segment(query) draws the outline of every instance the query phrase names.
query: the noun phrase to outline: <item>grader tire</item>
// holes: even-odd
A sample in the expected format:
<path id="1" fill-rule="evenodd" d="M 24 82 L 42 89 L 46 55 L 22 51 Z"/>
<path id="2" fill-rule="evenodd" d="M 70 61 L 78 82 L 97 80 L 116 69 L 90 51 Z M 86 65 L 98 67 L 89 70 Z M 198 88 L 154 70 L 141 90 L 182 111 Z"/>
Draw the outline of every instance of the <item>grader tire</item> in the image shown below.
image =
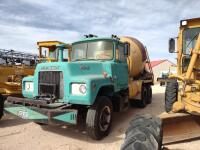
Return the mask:
<path id="1" fill-rule="evenodd" d="M 3 114 L 4 108 L 4 98 L 1 94 L 0 96 L 0 119 L 3 117 L 4 113 Z"/>
<path id="2" fill-rule="evenodd" d="M 137 116 L 130 122 L 130 126 L 129 127 L 126 131 L 126 136 L 124 144 L 122 145 L 122 149 L 124 150 L 134 149 L 151 149 L 160 150 L 162 146 L 163 131 L 162 128 L 162 122 L 159 118 L 151 116 L 152 115 L 143 115 L 141 116 Z M 140 139 L 137 139 L 139 135 L 135 134 L 136 130 L 138 130 L 143 133 L 140 134 L 145 134 L 145 135 L 147 139 L 146 141 L 141 142 Z M 138 142 L 139 140 L 139 144 L 136 144 Z M 137 147 L 137 145 L 141 146 L 139 147 Z"/>
<path id="3" fill-rule="evenodd" d="M 165 97 L 165 108 L 166 112 L 170 112 L 172 110 L 173 104 L 177 101 L 178 89 L 178 82 L 175 80 L 170 80 L 172 81 L 168 81 L 166 86 Z"/>

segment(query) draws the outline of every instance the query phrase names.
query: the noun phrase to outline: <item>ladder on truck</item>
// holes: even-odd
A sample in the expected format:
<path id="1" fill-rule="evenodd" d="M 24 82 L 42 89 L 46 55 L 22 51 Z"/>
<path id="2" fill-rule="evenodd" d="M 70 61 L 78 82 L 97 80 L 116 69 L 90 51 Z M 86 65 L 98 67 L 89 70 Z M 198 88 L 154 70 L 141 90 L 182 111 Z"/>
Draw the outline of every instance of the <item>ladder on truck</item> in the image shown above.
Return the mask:
<path id="1" fill-rule="evenodd" d="M 31 67 L 33 65 L 37 65 L 36 64 L 38 61 L 38 55 L 29 53 L 22 52 L 18 52 L 14 50 L 12 50 L 0 49 L 0 62 L 1 66 L 3 64 L 10 65 L 23 64 L 25 61 L 30 63 Z"/>
<path id="2" fill-rule="evenodd" d="M 154 81 L 154 77 L 153 70 L 151 64 L 151 63 L 148 52 L 146 46 L 145 48 L 146 56 L 147 58 L 146 63 L 148 67 L 148 71 L 149 71 L 151 75 L 152 81 Z"/>

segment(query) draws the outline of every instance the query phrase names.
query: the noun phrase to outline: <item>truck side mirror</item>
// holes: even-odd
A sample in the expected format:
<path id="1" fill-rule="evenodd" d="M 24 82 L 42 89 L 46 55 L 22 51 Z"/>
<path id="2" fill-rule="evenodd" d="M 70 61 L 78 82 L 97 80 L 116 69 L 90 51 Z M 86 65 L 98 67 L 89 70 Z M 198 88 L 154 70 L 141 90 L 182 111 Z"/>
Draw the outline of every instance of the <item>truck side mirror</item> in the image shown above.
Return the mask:
<path id="1" fill-rule="evenodd" d="M 170 38 L 169 41 L 169 53 L 174 53 L 175 51 L 175 39 L 174 38 Z"/>
<path id="2" fill-rule="evenodd" d="M 130 44 L 129 43 L 125 43 L 125 47 L 124 54 L 125 56 L 129 56 L 130 52 Z"/>

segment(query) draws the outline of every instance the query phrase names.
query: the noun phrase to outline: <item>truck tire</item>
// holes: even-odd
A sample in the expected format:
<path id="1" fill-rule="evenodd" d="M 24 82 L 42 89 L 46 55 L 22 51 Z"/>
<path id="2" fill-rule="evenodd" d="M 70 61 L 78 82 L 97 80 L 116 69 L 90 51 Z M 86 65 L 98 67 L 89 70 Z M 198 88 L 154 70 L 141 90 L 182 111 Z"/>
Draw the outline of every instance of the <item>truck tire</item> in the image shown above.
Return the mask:
<path id="1" fill-rule="evenodd" d="M 166 112 L 170 112 L 172 109 L 174 102 L 178 101 L 177 100 L 178 90 L 178 84 L 177 80 L 173 79 L 172 80 L 167 82 L 165 93 L 165 108 Z"/>
<path id="2" fill-rule="evenodd" d="M 147 88 L 148 93 L 147 104 L 151 104 L 152 102 L 152 89 L 151 85 L 148 85 Z"/>
<path id="3" fill-rule="evenodd" d="M 146 85 L 142 85 L 141 98 L 139 105 L 139 107 L 143 108 L 146 107 L 148 99 L 148 90 Z"/>
<path id="4" fill-rule="evenodd" d="M 130 122 L 130 126 L 129 127 L 126 131 L 126 134 L 124 143 L 121 148 L 121 150 L 129 150 L 129 149 L 133 150 L 137 149 L 146 150 L 161 150 L 162 144 L 162 122 L 160 118 L 154 117 L 150 115 L 143 115 L 141 116 L 137 116 Z"/>
<path id="5" fill-rule="evenodd" d="M 108 97 L 102 96 L 98 96 L 100 97 L 97 97 L 96 101 L 93 106 L 88 109 L 86 120 L 86 124 L 87 132 L 90 137 L 95 140 L 101 140 L 101 139 L 109 134 L 112 122 L 112 117 L 113 107 L 111 101 Z"/>
<path id="6" fill-rule="evenodd" d="M 4 108 L 4 98 L 1 94 L 0 96 L 0 120 L 2 118 L 4 113 L 3 114 Z"/>

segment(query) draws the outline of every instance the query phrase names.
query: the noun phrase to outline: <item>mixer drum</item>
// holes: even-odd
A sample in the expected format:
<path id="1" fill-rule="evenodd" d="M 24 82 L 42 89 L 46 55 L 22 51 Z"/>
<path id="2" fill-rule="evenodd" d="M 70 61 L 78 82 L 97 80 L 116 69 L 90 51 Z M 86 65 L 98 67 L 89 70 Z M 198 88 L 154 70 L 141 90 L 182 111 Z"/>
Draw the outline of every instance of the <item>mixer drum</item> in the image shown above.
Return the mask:
<path id="1" fill-rule="evenodd" d="M 130 45 L 130 54 L 127 59 L 127 61 L 129 72 L 129 76 L 131 77 L 135 77 L 139 75 L 140 73 L 144 71 L 145 66 L 147 57 L 146 55 L 146 51 L 144 45 L 138 40 L 132 37 L 120 37 L 120 41 L 124 42 L 128 42 Z"/>

